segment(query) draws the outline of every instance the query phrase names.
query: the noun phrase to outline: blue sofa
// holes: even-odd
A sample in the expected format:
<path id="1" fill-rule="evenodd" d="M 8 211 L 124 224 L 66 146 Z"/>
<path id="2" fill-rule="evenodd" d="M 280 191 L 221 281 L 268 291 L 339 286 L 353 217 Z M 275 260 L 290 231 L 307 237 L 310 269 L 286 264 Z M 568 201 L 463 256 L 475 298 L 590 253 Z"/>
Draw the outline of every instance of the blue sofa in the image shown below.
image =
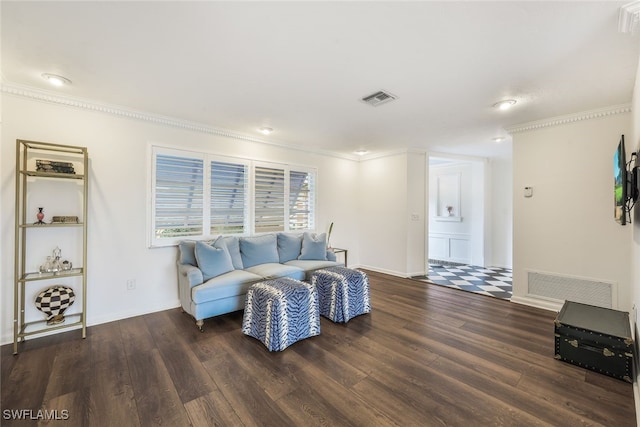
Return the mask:
<path id="1" fill-rule="evenodd" d="M 204 319 L 243 309 L 248 288 L 253 284 L 266 279 L 288 277 L 298 280 L 305 280 L 310 272 L 319 269 L 343 264 L 336 262 L 336 255 L 326 247 L 326 234 L 305 233 L 300 234 L 288 233 L 277 233 L 248 237 L 221 236 L 211 242 L 193 241 L 180 242 L 177 266 L 179 294 L 182 309 L 194 317 L 197 326 L 202 332 Z"/>

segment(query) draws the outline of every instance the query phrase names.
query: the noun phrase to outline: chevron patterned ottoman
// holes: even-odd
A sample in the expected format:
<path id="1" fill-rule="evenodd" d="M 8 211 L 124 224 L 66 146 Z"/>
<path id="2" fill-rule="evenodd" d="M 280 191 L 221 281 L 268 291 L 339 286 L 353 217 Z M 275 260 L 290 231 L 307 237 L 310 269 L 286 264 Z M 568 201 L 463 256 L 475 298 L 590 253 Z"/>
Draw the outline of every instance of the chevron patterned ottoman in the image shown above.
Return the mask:
<path id="1" fill-rule="evenodd" d="M 257 283 L 249 288 L 246 298 L 243 320 L 242 332 L 259 340 L 271 351 L 281 351 L 297 341 L 320 334 L 320 322 L 318 306 L 318 295 L 315 287 L 307 283 L 288 278 L 281 278 Z"/>
<path id="2" fill-rule="evenodd" d="M 330 267 L 311 272 L 311 284 L 318 290 L 320 314 L 328 318 L 334 322 L 347 322 L 351 319 L 359 315 L 371 312 L 369 285 L 368 276 L 364 272 L 344 267 Z"/>

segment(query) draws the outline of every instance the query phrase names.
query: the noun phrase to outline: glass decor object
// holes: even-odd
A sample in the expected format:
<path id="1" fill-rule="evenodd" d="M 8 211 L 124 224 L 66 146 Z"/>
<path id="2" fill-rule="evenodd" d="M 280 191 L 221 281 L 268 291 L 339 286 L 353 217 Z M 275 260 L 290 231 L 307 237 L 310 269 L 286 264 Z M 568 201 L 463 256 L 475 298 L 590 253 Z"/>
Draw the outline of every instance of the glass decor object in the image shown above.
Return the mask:
<path id="1" fill-rule="evenodd" d="M 39 269 L 40 273 L 54 273 L 54 275 L 64 270 L 71 270 L 71 264 L 68 260 L 61 261 L 61 249 L 57 246 L 53 251 L 53 256 L 47 256 L 46 261 Z"/>
<path id="2" fill-rule="evenodd" d="M 36 308 L 45 314 L 48 325 L 55 325 L 65 322 L 64 313 L 75 301 L 75 294 L 72 288 L 58 285 L 46 289 L 39 293 L 35 300 L 35 304 Z"/>

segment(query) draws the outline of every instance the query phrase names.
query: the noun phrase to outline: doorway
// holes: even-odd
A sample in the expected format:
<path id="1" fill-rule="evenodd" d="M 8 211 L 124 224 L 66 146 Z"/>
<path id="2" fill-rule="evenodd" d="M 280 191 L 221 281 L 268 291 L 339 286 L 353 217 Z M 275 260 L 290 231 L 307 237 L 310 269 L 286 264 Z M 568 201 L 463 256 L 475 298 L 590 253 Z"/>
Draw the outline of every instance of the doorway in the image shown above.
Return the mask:
<path id="1" fill-rule="evenodd" d="M 489 236 L 486 232 L 486 200 L 487 196 L 486 181 L 486 162 L 483 158 L 478 160 L 429 156 L 428 217 L 428 265 L 464 265 L 487 266 L 487 252 L 490 247 Z"/>
<path id="2" fill-rule="evenodd" d="M 492 226 L 495 214 L 492 209 L 491 196 L 492 183 L 491 164 L 486 158 L 477 158 L 440 155 L 430 155 L 428 159 L 428 185 L 427 274 L 416 279 L 454 288 L 504 299 L 510 299 L 512 292 L 512 279 L 511 266 L 502 265 L 496 266 L 492 260 Z M 510 195 L 502 195 L 510 200 Z"/>

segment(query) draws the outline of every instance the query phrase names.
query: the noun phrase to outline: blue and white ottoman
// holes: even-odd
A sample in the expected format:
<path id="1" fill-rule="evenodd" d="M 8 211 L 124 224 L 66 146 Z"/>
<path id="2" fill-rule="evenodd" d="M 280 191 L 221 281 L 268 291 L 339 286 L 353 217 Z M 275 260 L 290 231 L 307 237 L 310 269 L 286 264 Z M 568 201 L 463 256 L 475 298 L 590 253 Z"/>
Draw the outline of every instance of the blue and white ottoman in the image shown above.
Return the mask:
<path id="1" fill-rule="evenodd" d="M 247 293 L 243 321 L 242 332 L 259 340 L 271 351 L 281 351 L 297 341 L 320 334 L 320 322 L 318 306 L 318 294 L 316 288 L 307 283 L 288 278 L 281 278 L 257 283 L 250 287 Z"/>
<path id="2" fill-rule="evenodd" d="M 347 322 L 351 319 L 361 314 L 370 313 L 371 309 L 370 300 L 370 293 L 368 277 L 364 272 L 344 267 L 330 267 L 311 272 L 311 284 L 317 288 L 319 298 L 320 314 L 328 318 L 334 322 Z"/>

